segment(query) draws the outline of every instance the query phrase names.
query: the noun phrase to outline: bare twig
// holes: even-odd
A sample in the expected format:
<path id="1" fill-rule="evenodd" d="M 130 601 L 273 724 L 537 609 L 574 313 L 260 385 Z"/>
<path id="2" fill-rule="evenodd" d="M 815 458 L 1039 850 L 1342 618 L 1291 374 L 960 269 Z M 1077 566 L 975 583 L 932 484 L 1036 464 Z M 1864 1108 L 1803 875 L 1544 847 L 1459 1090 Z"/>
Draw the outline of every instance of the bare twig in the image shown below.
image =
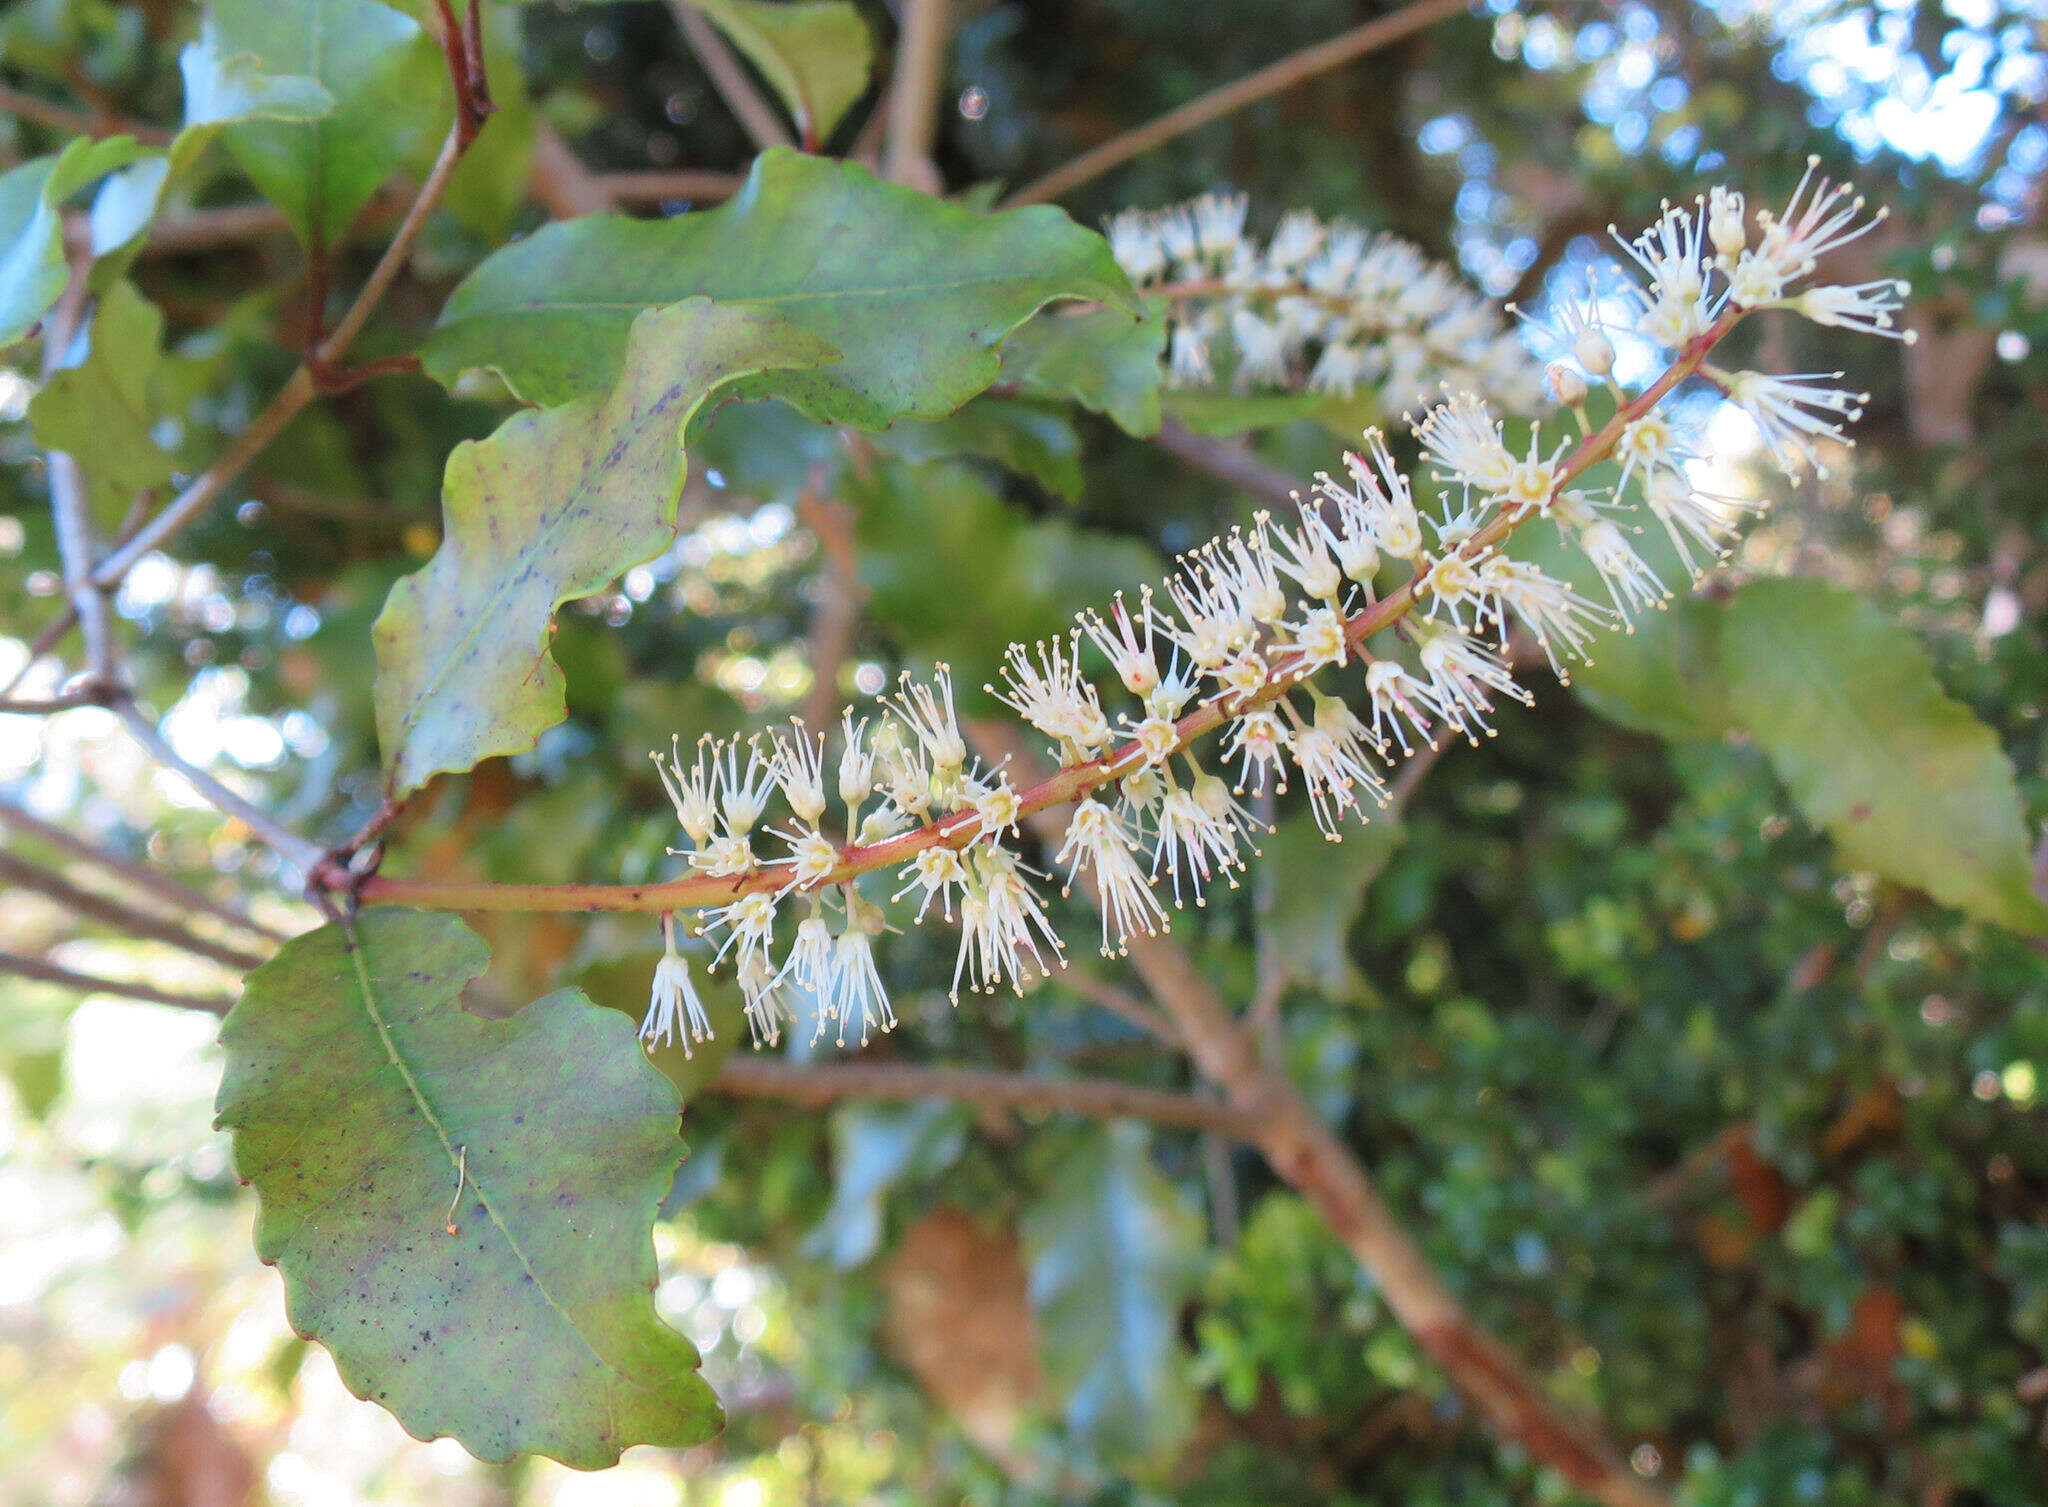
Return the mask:
<path id="1" fill-rule="evenodd" d="M 714 23 L 686 0 L 669 0 L 669 6 L 687 43 L 720 96 L 757 149 L 796 145 L 796 140 L 776 110 L 763 95 Z M 816 150 L 815 141 L 805 143 L 805 150 Z"/>
<path id="2" fill-rule="evenodd" d="M 40 818 L 10 802 L 0 801 L 0 823 L 81 861 L 96 865 L 130 884 L 184 910 L 206 913 L 243 931 L 278 942 L 288 940 L 290 934 L 257 920 L 239 909 L 156 870 L 105 851 L 64 828 Z"/>
<path id="3" fill-rule="evenodd" d="M 742 175 L 717 171 L 684 169 L 680 170 L 617 172 L 594 175 L 596 188 L 612 202 L 636 204 L 674 200 L 716 202 L 731 198 L 745 180 Z"/>
<path id="4" fill-rule="evenodd" d="M 948 0 L 906 0 L 901 16 L 902 27 L 887 104 L 888 112 L 882 172 L 889 181 L 911 185 L 929 193 L 943 187 L 932 157 L 945 70 L 949 25 Z"/>
<path id="5" fill-rule="evenodd" d="M 0 715 L 22 715 L 43 716 L 86 706 L 101 706 L 106 703 L 107 695 L 103 687 L 93 685 L 47 698 L 0 698 Z M 77 621 L 74 616 L 65 620 L 67 624 Z"/>
<path id="6" fill-rule="evenodd" d="M 127 935 L 165 943 L 230 968 L 245 970 L 259 965 L 265 960 L 259 955 L 198 936 L 177 921 L 148 914 L 122 902 L 76 886 L 55 870 L 0 850 L 0 880 L 25 890 L 38 892 L 80 916 L 114 927 Z"/>
<path id="7" fill-rule="evenodd" d="M 799 515 L 818 541 L 825 567 L 818 577 L 819 591 L 809 630 L 813 684 L 803 703 L 802 714 L 808 727 L 828 730 L 837 720 L 841 705 L 838 677 L 857 632 L 866 595 L 852 534 L 853 512 L 844 502 L 819 497 L 814 486 L 806 486 L 799 499 Z"/>
<path id="8" fill-rule="evenodd" d="M 235 1003 L 224 997 L 186 995 L 158 989 L 150 985 L 89 975 L 41 960 L 0 951 L 0 974 L 27 978 L 91 994 L 107 994 L 224 1016 Z"/>
<path id="9" fill-rule="evenodd" d="M 149 124 L 115 118 L 96 112 L 75 109 L 0 83 L 0 112 L 14 115 L 52 130 L 74 135 L 87 134 L 97 136 L 127 134 L 148 145 L 165 146 L 171 141 L 173 133 Z"/>
<path id="10" fill-rule="evenodd" d="M 1074 993 L 1168 1045 L 1181 1046 L 1179 1035 L 1166 1016 L 1130 992 L 1077 967 L 1063 973 L 1059 981 Z"/>
<path id="11" fill-rule="evenodd" d="M 321 374 L 332 371 L 352 344 L 410 256 L 412 248 L 460 160 L 466 145 L 463 117 L 458 115 L 420 192 L 353 303 L 325 339 L 250 424 L 221 454 L 141 529 L 101 561 L 92 578 L 105 589 L 115 586 L 138 559 L 174 535 L 206 508 L 319 391 Z"/>
<path id="12" fill-rule="evenodd" d="M 555 218 L 563 219 L 610 210 L 616 205 L 597 176 L 591 173 L 552 125 L 543 119 L 537 121 L 529 184 L 533 198 Z"/>
<path id="13" fill-rule="evenodd" d="M 1302 483 L 1284 470 L 1260 459 L 1246 448 L 1215 437 L 1198 434 L 1171 416 L 1164 417 L 1154 442 L 1190 467 L 1278 506 L 1287 506 L 1299 495 L 1306 495 Z"/>
<path id="14" fill-rule="evenodd" d="M 1133 1118 L 1188 1129 L 1218 1132 L 1249 1140 L 1257 1128 L 1243 1115 L 1222 1102 L 1101 1079 L 1051 1079 L 1006 1072 L 875 1063 L 795 1064 L 779 1058 L 730 1058 L 710 1085 L 714 1091 L 735 1096 L 780 1098 L 817 1105 L 853 1098 L 907 1101 L 946 1099 L 986 1107 L 1084 1115 L 1097 1118 Z"/>
<path id="15" fill-rule="evenodd" d="M 1019 190 L 1004 202 L 1004 208 L 1048 201 L 1165 142 L 1466 10 L 1468 0 L 1415 0 L 1411 4 L 1323 42 L 1309 46 L 1113 138 Z"/>
<path id="16" fill-rule="evenodd" d="M 312 875 L 323 853 L 317 845 L 285 829 L 263 810 L 176 753 L 158 731 L 153 722 L 132 701 L 122 700 L 113 708 L 133 737 L 159 762 L 184 777 L 205 799 L 222 811 L 242 821 L 260 840 L 306 875 Z"/>

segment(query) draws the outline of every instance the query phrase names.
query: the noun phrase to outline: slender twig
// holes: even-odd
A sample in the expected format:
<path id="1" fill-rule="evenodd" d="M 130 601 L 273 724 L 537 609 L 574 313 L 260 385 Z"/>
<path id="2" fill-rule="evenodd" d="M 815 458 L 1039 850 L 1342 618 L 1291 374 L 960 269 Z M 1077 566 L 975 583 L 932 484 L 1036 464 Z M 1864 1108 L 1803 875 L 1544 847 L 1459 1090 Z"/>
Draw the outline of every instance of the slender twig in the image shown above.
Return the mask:
<path id="1" fill-rule="evenodd" d="M 419 235 L 452 176 L 466 146 L 461 121 L 452 126 L 427 179 L 391 241 L 342 319 L 251 423 L 222 453 L 142 529 L 101 561 L 92 579 L 103 587 L 114 587 L 139 558 L 170 538 L 206 508 L 319 392 L 319 373 L 332 371 L 355 340 L 407 260 Z"/>
<path id="2" fill-rule="evenodd" d="M 1290 55 L 1106 141 L 1008 197 L 1005 208 L 1048 201 L 1161 144 L 1468 9 L 1468 0 L 1416 0 L 1408 6 Z"/>
<path id="3" fill-rule="evenodd" d="M 1074 993 L 1168 1045 L 1180 1046 L 1178 1034 L 1166 1016 L 1128 991 L 1083 969 L 1074 968 L 1061 975 L 1061 983 Z"/>
<path id="4" fill-rule="evenodd" d="M 145 123 L 110 117 L 101 113 L 75 109 L 0 83 L 0 113 L 11 114 L 53 130 L 68 134 L 101 136 L 127 134 L 148 145 L 157 146 L 168 145 L 174 133 Z"/>
<path id="5" fill-rule="evenodd" d="M 745 180 L 738 174 L 706 170 L 674 170 L 617 172 L 593 175 L 596 188 L 612 202 L 636 204 L 674 200 L 716 202 L 731 198 Z"/>
<path id="6" fill-rule="evenodd" d="M 799 496 L 799 515 L 817 539 L 825 568 L 818 574 L 818 595 L 809 629 L 813 684 L 803 703 L 802 716 L 809 727 L 823 731 L 836 722 L 841 706 L 838 676 L 857 633 L 866 596 L 852 533 L 853 511 L 846 503 L 819 497 L 813 482 Z"/>
<path id="7" fill-rule="evenodd" d="M 186 995 L 158 989 L 151 985 L 90 975 L 41 960 L 0 951 L 0 974 L 23 977 L 91 994 L 105 994 L 224 1016 L 235 1003 L 224 997 Z"/>
<path id="8" fill-rule="evenodd" d="M 261 965 L 263 956 L 199 936 L 175 920 L 154 916 L 115 899 L 78 887 L 54 869 L 0 850 L 0 881 L 41 894 L 80 916 L 111 926 L 128 935 L 165 943 L 230 968 L 246 970 Z"/>
<path id="9" fill-rule="evenodd" d="M 358 890 L 362 901 L 465 910 L 663 912 L 725 904 L 741 894 L 783 892 L 792 880 L 792 865 L 782 862 L 736 877 L 704 875 L 633 885 L 578 884 L 530 885 L 369 877 Z M 1551 497 L 1557 495 L 1612 452 L 1623 431 L 1696 371 L 1706 356 L 1749 311 L 1733 305 L 1683 347 L 1663 373 L 1642 392 L 1620 404 L 1605 424 L 1583 438 L 1557 466 Z M 838 867 L 813 881 L 813 889 L 840 885 L 872 870 L 900 867 L 924 850 L 942 846 L 963 850 L 982 834 L 978 815 L 968 807 L 879 842 L 842 848 Z M 1072 802 L 1118 780 L 1147 761 L 1147 752 L 1129 741 L 1102 757 L 1067 765 L 1018 792 L 1020 817 Z M 1269 704 L 1299 685 L 1315 668 L 1297 654 L 1279 650 L 1272 657 L 1266 686 L 1228 703 L 1215 697 L 1176 722 L 1175 753 L 1245 712 Z M 1346 643 L 1360 650 L 1376 634 L 1408 615 L 1428 578 L 1419 574 L 1346 620 Z M 1481 558 L 1549 504 L 1513 504 L 1462 541 L 1451 554 L 1468 560 Z"/>
<path id="10" fill-rule="evenodd" d="M 888 115 L 883 156 L 883 177 L 935 193 L 942 185 L 932 159 L 945 72 L 949 19 L 947 0 L 906 0 L 901 15 L 902 27 L 888 100 Z"/>
<path id="11" fill-rule="evenodd" d="M 614 209 L 614 200 L 597 175 L 593 175 L 549 122 L 537 119 L 529 185 L 533 197 L 553 218 L 564 219 Z"/>
<path id="12" fill-rule="evenodd" d="M 312 876 L 323 854 L 318 845 L 285 829 L 275 819 L 210 774 L 181 757 L 159 733 L 153 721 L 131 701 L 122 700 L 113 707 L 131 735 L 159 762 L 184 777 L 205 799 L 222 811 L 244 822 L 259 839 L 306 875 Z"/>
<path id="13" fill-rule="evenodd" d="M 0 689 L 0 699 L 7 698 L 20 686 L 31 670 L 61 642 L 78 620 L 75 610 L 67 601 L 56 618 L 39 631 L 30 643 L 22 664 Z M 97 696 L 84 701 L 66 701 L 64 705 L 96 704 Z"/>
<path id="14" fill-rule="evenodd" d="M 953 1100 L 978 1106 L 1110 1118 L 1135 1118 L 1180 1128 L 1217 1132 L 1248 1140 L 1256 1137 L 1257 1127 L 1226 1103 L 1109 1080 L 1043 1078 L 1008 1072 L 881 1063 L 799 1064 L 772 1058 L 735 1058 L 728 1061 L 711 1083 L 713 1091 L 734 1096 L 780 1098 L 819 1106 L 847 1098 L 900 1101 Z"/>
<path id="15" fill-rule="evenodd" d="M 669 0 L 669 5 L 684 38 L 720 96 L 757 149 L 796 145 L 796 139 L 758 88 L 715 24 L 686 0 Z M 815 150 L 815 143 L 807 143 L 806 150 Z"/>
<path id="16" fill-rule="evenodd" d="M 1154 442 L 1193 469 L 1281 507 L 1289 504 L 1299 495 L 1305 495 L 1303 484 L 1282 468 L 1271 465 L 1243 447 L 1212 436 L 1198 434 L 1170 415 L 1164 418 Z"/>
<path id="17" fill-rule="evenodd" d="M 108 698 L 104 688 L 97 685 L 90 685 L 79 689 L 44 698 L 0 698 L 0 715 L 22 715 L 45 716 L 85 706 L 103 706 Z"/>
<path id="18" fill-rule="evenodd" d="M 78 860 L 98 866 L 132 885 L 182 909 L 205 913 L 248 933 L 281 942 L 289 939 L 290 934 L 257 920 L 241 910 L 146 865 L 129 861 L 98 847 L 70 831 L 27 812 L 12 802 L 0 800 L 0 823 Z"/>

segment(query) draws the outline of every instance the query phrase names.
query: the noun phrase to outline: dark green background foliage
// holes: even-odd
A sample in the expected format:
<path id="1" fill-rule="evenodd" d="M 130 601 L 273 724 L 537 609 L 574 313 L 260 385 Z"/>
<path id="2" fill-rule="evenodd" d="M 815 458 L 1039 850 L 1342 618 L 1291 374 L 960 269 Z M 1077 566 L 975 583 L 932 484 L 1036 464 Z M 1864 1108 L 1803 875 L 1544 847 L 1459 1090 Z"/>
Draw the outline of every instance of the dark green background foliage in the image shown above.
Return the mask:
<path id="1" fill-rule="evenodd" d="M 635 203 L 646 224 L 554 227 L 529 176 L 536 134 L 559 136 L 593 171 L 750 168 L 751 149 L 659 4 L 486 6 L 497 115 L 354 358 L 424 352 L 425 363 L 310 406 L 172 551 L 199 585 L 123 599 L 130 671 L 159 711 L 192 691 L 279 731 L 275 755 L 222 763 L 296 829 L 338 842 L 382 799 L 378 724 L 433 727 L 396 776 L 423 789 L 394 833 L 385 871 L 441 878 L 634 882 L 674 872 L 671 821 L 646 751 L 794 710 L 824 563 L 804 529 L 820 496 L 847 506 L 865 599 L 852 659 L 881 672 L 947 659 L 978 688 L 1010 639 L 1044 634 L 1256 505 L 1160 448 L 1150 325 L 1105 308 L 1079 361 L 1036 311 L 1051 298 L 1127 299 L 1091 228 L 1106 212 L 1235 184 L 1263 229 L 1294 205 L 1396 231 L 1533 305 L 1552 270 L 1598 256 L 1598 231 L 1724 181 L 1776 202 L 1814 151 L 1894 209 L 1861 265 L 1915 280 L 1916 350 L 1785 329 L 1760 368 L 1849 372 L 1872 391 L 1851 475 L 1775 487 L 1780 504 L 1734 567 L 1563 687 L 1435 764 L 1402 813 L 1332 850 L 1290 805 L 1246 883 L 1174 928 L 1233 1008 L 1277 989 L 1269 1042 L 1481 1322 L 1685 1503 L 2015 1507 L 2048 1499 L 2047 973 L 2035 841 L 2048 800 L 2048 458 L 2037 23 L 2006 7 L 1968 27 L 1935 5 L 1877 11 L 1909 65 L 1942 75 L 1958 45 L 2011 58 L 1983 151 L 1951 172 L 1867 135 L 1876 86 L 1811 82 L 1798 47 L 1746 13 L 1670 2 L 1461 16 L 1126 164 L 1046 210 L 991 217 L 985 203 L 1112 133 L 1374 13 L 1341 0 L 958 0 L 936 164 L 959 202 L 940 206 L 847 169 L 777 153 L 731 208 Z M 934 1105 L 807 1108 L 705 1089 L 744 1027 L 720 993 L 716 1050 L 653 1055 L 684 1101 L 681 1170 L 644 1133 L 674 1106 L 595 1004 L 638 1015 L 659 945 L 648 919 L 481 918 L 491 962 L 466 1002 L 475 1046 L 555 1032 L 642 1110 L 614 1174 L 663 1189 L 661 1249 L 733 1249 L 781 1295 L 768 1338 L 689 1326 L 730 1423 L 688 1467 L 828 1500 L 1484 1506 L 1577 1499 L 1520 1451 L 1491 1441 L 1313 1209 L 1247 1149 L 1188 1132 Z M 39 443 L 96 461 L 94 511 L 111 532 L 135 492 L 199 470 L 289 374 L 308 325 L 307 241 L 330 244 L 338 311 L 389 232 L 377 185 L 425 169 L 449 107 L 431 41 L 373 0 L 293 0 L 353 36 L 360 54 L 240 73 L 230 50 L 192 55 L 224 113 L 188 126 L 159 167 L 102 147 L 109 215 L 170 179 L 165 218 L 271 195 L 289 223 L 255 240 L 105 250 L 95 346 L 0 437 L 0 635 L 28 641 L 59 605 Z M 399 581 L 441 545 L 443 463 L 529 399 L 581 402 L 463 453 L 480 469 L 517 446 L 566 467 L 621 367 L 679 383 L 660 347 L 707 292 L 756 344 L 659 394 L 640 449 L 572 495 L 633 494 L 617 533 L 584 515 L 497 652 L 560 668 L 532 702 L 406 719 L 404 656 L 444 642 Z M 951 1007 L 951 936 L 910 932 L 881 953 L 905 1025 L 868 1055 L 1190 1088 L 1190 1067 L 1065 983 Z M 25 0 L 0 12 L 0 83 L 117 118 L 179 124 L 197 11 L 169 1 Z M 225 895 L 265 896 L 276 866 L 237 826 L 115 777 L 54 737 L 8 771 L 13 796 Z M 198 1209 L 210 1250 L 231 1249 L 251 1204 L 218 1158 L 148 1142 L 62 1164 L 134 1242 Z M 20 1127 L 62 1126 L 94 1070 L 65 1044 L 72 999 L 7 980 L 0 1040 Z M 645 1210 L 604 1266 L 554 1252 L 680 1380 L 654 1438 L 690 1441 L 709 1412 L 675 1336 L 644 1334 Z M 16 301 L 48 301 L 54 182 L 80 159 L 0 181 Z M 492 319 L 533 287 L 608 286 L 621 246 L 656 271 L 604 328 Z M 123 1358 L 0 1316 L 0 1378 L 109 1377 Z M 785 296 L 819 240 L 882 289 L 863 307 L 809 321 Z M 12 951 L 91 942 L 147 971 L 146 948 L 8 896 L 0 923 Z M 1299 477 L 1332 465 L 1347 437 L 1305 419 L 1244 434 L 1261 459 Z M 0 1496 L 39 1502 L 63 1416 L 21 1423 Z M 912 272 L 941 254 L 1002 274 L 1001 292 L 955 305 L 919 293 Z M 1077 901 L 1060 907 L 1078 974 L 1135 989 Z M 0 166 L 59 151 L 67 133 L 0 110 Z M 426 1144 L 398 1201 L 439 1215 L 454 1182 Z M 148 1469 L 159 1414 L 119 1402 L 128 1469 Z M 483 1440 L 602 1464 L 615 1440 L 559 1437 Z M 512 1137 L 511 1180 L 586 1176 Z M 192 1311 L 179 1331 L 211 1366 L 230 1316 Z M 264 1405 L 289 1413 L 302 1346 L 273 1357 Z M 437 931 L 454 998 L 475 939 Z M 860 0 L 880 56 L 897 37 L 891 6 Z M 299 944 L 268 981 L 312 967 L 333 933 Z M 829 149 L 856 146 L 872 96 L 830 130 Z M 664 540 L 679 489 L 684 544 L 621 580 Z M 513 1501 L 538 1480 L 516 1465 L 491 1479 Z M 511 240 L 437 326 L 452 289 Z M 0 336 L 35 319 L 0 296 Z M 420 584 L 463 579 L 445 552 Z"/>

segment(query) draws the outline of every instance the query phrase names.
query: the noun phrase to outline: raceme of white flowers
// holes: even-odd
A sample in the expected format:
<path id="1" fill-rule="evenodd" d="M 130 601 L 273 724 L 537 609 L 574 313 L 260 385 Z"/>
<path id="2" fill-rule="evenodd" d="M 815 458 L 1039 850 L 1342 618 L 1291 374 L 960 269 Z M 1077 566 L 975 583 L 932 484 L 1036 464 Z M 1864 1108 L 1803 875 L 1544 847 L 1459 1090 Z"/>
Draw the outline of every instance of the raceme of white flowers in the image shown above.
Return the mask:
<path id="1" fill-rule="evenodd" d="M 1211 194 L 1161 211 L 1125 210 L 1107 221 L 1106 234 L 1119 264 L 1141 292 L 1166 298 L 1169 307 L 1168 382 L 1179 387 L 1209 387 L 1223 367 L 1236 390 L 1300 389 L 1349 397 L 1361 389 L 1376 391 L 1393 410 L 1424 400 L 1439 383 L 1474 392 L 1513 414 L 1534 412 L 1542 397 L 1540 367 L 1493 303 L 1408 241 L 1298 210 L 1286 214 L 1263 246 L 1245 234 L 1247 201 L 1243 195 Z"/>
<path id="2" fill-rule="evenodd" d="M 1283 520 L 1263 514 L 1183 556 L 1168 582 L 1081 614 L 1064 636 L 1009 648 L 995 695 L 1054 746 L 1061 769 L 1029 789 L 972 755 L 961 732 L 947 666 L 842 719 L 830 759 L 824 731 L 802 726 L 655 754 L 696 875 L 730 881 L 729 898 L 699 914 L 713 966 L 733 969 L 757 1045 L 773 1043 L 798 1010 L 843 1044 L 896 1023 L 873 953 L 892 901 L 909 924 L 945 921 L 960 932 L 951 991 L 1018 988 L 1063 965 L 1065 948 L 1019 836 L 1026 815 L 1075 803 L 1053 865 L 1097 899 L 1105 955 L 1168 927 L 1168 905 L 1199 904 L 1217 879 L 1235 885 L 1260 827 L 1242 798 L 1297 783 L 1325 835 L 1387 800 L 1389 766 L 1446 735 L 1487 736 L 1498 704 L 1532 699 L 1513 676 L 1509 634 L 1519 627 L 1562 677 L 1595 639 L 1673 594 L 1635 545 L 1645 528 L 1662 528 L 1692 577 L 1724 556 L 1756 502 L 1701 494 L 1687 477 L 1701 439 L 1696 408 L 1661 405 L 1676 380 L 1696 374 L 1749 412 L 1787 472 L 1819 464 L 1863 401 L 1819 374 L 1784 377 L 1720 368 L 1704 358 L 1741 316 L 1768 308 L 1895 338 L 1905 284 L 1806 285 L 1821 254 L 1869 230 L 1861 199 L 1807 172 L 1783 214 L 1748 214 L 1741 195 L 1718 188 L 1622 245 L 1641 275 L 1622 296 L 1562 306 L 1552 332 L 1564 354 L 1547 377 L 1578 438 L 1534 432 L 1516 454 L 1492 405 L 1469 390 L 1449 390 L 1412 425 L 1437 492 L 1427 511 L 1376 429 Z M 711 1031 L 670 918 L 643 1037 L 691 1046 Z M 1583 552 L 1602 584 L 1594 597 L 1504 549 L 1513 529 L 1535 520 Z M 1631 397 L 1614 380 L 1615 307 L 1629 332 L 1673 353 L 1665 374 Z M 1233 210 L 1205 229 L 1200 204 L 1190 215 L 1196 255 L 1221 256 Z M 1613 458 L 1621 479 L 1603 491 L 1574 485 L 1593 463 Z M 1597 428 L 1586 407 L 1593 388 L 1606 388 L 1616 412 Z M 1211 730 L 1222 735 L 1207 763 L 1192 745 Z"/>

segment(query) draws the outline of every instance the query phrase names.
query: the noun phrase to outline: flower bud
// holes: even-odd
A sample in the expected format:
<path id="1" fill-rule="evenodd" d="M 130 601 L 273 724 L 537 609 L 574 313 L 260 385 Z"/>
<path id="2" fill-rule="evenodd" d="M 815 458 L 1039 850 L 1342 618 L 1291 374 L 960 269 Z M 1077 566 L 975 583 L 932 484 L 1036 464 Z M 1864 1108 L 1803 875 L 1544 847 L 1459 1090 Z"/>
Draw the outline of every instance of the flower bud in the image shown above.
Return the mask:
<path id="1" fill-rule="evenodd" d="M 1585 378 L 1573 368 L 1560 362 L 1551 364 L 1546 370 L 1546 380 L 1557 402 L 1566 407 L 1576 409 L 1584 404 L 1590 390 Z"/>

